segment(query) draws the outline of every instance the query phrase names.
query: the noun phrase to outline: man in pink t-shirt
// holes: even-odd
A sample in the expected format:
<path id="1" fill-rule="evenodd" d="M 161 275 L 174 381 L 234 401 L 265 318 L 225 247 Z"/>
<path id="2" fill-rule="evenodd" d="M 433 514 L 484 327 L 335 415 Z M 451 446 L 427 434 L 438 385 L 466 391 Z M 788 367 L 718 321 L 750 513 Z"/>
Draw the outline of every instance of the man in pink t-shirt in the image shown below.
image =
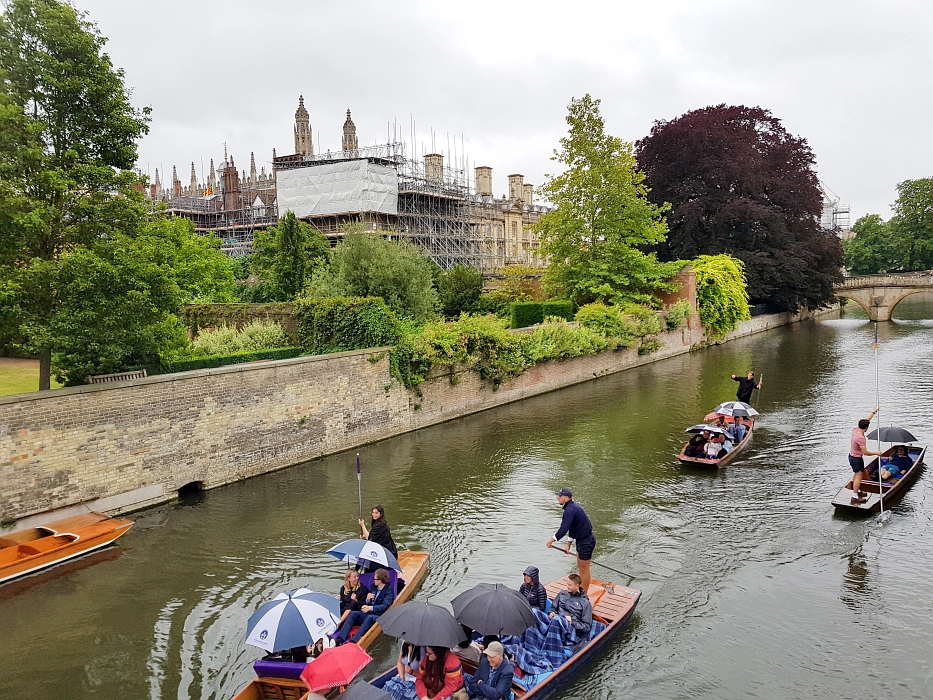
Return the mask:
<path id="1" fill-rule="evenodd" d="M 863 503 L 867 500 L 867 495 L 860 491 L 861 482 L 866 471 L 863 456 L 877 456 L 883 453 L 867 450 L 867 441 L 864 433 L 870 425 L 871 420 L 879 409 L 875 408 L 868 417 L 859 421 L 857 427 L 852 430 L 849 455 L 849 462 L 853 472 L 852 486 L 853 496 L 851 500 L 852 505 Z"/>

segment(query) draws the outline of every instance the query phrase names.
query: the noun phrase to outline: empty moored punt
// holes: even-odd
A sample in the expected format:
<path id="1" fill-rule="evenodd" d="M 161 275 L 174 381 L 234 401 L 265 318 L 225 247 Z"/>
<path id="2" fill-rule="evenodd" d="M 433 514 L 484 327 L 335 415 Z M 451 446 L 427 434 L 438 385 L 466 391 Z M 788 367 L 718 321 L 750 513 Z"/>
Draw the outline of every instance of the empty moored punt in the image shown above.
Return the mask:
<path id="1" fill-rule="evenodd" d="M 896 504 L 916 481 L 923 469 L 926 446 L 913 444 L 907 444 L 907 453 L 913 462 L 910 468 L 900 477 L 883 481 L 863 479 L 860 487 L 862 492 L 867 493 L 867 499 L 861 503 L 851 503 L 854 495 L 851 478 L 837 493 L 832 502 L 837 509 L 854 513 L 868 514 L 880 511 L 883 506 L 887 508 Z M 895 445 L 884 451 L 882 457 L 874 457 L 868 465 L 869 473 L 877 470 L 882 459 L 890 457 L 899 446 Z"/>
<path id="2" fill-rule="evenodd" d="M 307 664 L 275 661 L 265 661 L 260 659 L 253 664 L 257 676 L 236 695 L 233 700 L 252 700 L 256 698 L 274 698 L 284 700 L 299 700 L 303 696 L 293 695 L 295 688 L 301 688 L 306 695 L 307 689 L 299 677 Z M 398 605 L 411 599 L 427 571 L 429 554 L 425 552 L 400 551 L 397 558 L 402 570 L 400 574 L 389 572 L 397 575 L 396 585 L 403 584 L 399 590 L 393 605 Z M 368 648 L 381 633 L 381 627 L 377 623 L 360 639 L 359 646 L 364 649 Z M 365 573 L 361 578 L 365 581 Z"/>
<path id="3" fill-rule="evenodd" d="M 115 519 L 99 513 L 88 513 L 63 519 L 0 537 L 0 583 L 44 569 L 107 546 L 127 532 L 133 524 L 131 520 Z"/>
<path id="4" fill-rule="evenodd" d="M 743 440 L 736 444 L 732 450 L 720 459 L 711 459 L 687 456 L 685 452 L 687 445 L 685 445 L 678 457 L 681 463 L 701 468 L 718 469 L 726 466 L 737 458 L 742 451 L 751 444 L 754 430 L 754 421 L 746 421 L 747 428 L 747 432 Z M 726 422 L 732 422 L 728 417 Z"/>
<path id="5" fill-rule="evenodd" d="M 614 639 L 618 637 L 631 619 L 641 595 L 641 591 L 609 582 L 593 580 L 587 592 L 593 607 L 593 620 L 606 625 L 605 629 L 575 653 L 537 685 L 527 689 L 519 682 L 513 682 L 512 690 L 515 698 L 526 700 L 541 700 L 556 691 L 589 663 Z M 553 600 L 559 591 L 566 590 L 567 579 L 563 578 L 545 585 L 549 599 Z M 372 685 L 382 688 L 388 680 L 397 675 L 397 670 L 393 668 L 371 681 Z M 477 664 L 465 658 L 461 660 L 467 673 L 475 673 Z"/>

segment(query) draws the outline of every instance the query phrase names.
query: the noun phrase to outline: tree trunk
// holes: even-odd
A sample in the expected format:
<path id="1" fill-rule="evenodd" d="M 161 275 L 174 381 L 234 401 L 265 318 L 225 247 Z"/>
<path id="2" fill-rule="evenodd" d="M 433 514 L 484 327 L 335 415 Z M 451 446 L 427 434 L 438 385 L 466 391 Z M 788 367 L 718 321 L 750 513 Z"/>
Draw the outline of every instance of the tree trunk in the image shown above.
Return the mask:
<path id="1" fill-rule="evenodd" d="M 39 382 L 39 390 L 50 390 L 51 356 L 51 350 L 43 350 L 39 357 L 40 361 Z"/>

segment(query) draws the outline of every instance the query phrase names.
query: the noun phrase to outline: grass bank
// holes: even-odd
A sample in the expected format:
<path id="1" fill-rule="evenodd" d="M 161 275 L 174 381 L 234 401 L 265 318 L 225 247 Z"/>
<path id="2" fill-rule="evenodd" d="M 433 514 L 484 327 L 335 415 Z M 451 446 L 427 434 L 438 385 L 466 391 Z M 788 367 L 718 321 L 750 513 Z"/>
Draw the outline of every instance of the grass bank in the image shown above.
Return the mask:
<path id="1" fill-rule="evenodd" d="M 39 360 L 12 358 L 0 358 L 0 396 L 32 392 L 38 390 L 39 382 Z M 53 378 L 51 386 L 58 389 L 60 385 Z"/>

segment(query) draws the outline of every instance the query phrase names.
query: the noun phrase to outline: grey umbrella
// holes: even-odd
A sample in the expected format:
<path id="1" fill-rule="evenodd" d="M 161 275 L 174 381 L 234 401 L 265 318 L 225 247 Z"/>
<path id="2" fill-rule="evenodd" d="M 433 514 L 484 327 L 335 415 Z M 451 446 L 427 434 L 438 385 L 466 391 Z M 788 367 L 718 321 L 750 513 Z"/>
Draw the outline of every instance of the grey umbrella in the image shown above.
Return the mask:
<path id="1" fill-rule="evenodd" d="M 422 601 L 411 601 L 391 608 L 380 616 L 378 622 L 386 634 L 406 641 L 417 646 L 453 647 L 466 640 L 466 636 L 461 625 L 446 608 Z"/>
<path id="2" fill-rule="evenodd" d="M 731 401 L 722 403 L 713 409 L 713 413 L 735 417 L 747 417 L 759 415 L 759 412 L 750 405 L 746 403 L 738 401 Z"/>
<path id="3" fill-rule="evenodd" d="M 520 635 L 537 622 L 532 609 L 526 598 L 517 591 L 500 584 L 481 583 L 454 598 L 451 602 L 457 621 L 484 635 Z"/>
<path id="4" fill-rule="evenodd" d="M 391 700 L 391 694 L 382 689 L 365 682 L 357 682 L 347 688 L 345 692 L 339 695 L 340 700 Z"/>
<path id="5" fill-rule="evenodd" d="M 713 434 L 721 434 L 725 435 L 726 431 L 717 426 L 705 424 L 697 424 L 685 430 L 686 433 L 700 433 L 704 431 L 707 431 Z"/>
<path id="6" fill-rule="evenodd" d="M 916 442 L 917 439 L 906 429 L 898 427 L 889 426 L 876 429 L 866 435 L 867 438 L 877 440 L 880 432 L 880 440 L 886 442 Z"/>

